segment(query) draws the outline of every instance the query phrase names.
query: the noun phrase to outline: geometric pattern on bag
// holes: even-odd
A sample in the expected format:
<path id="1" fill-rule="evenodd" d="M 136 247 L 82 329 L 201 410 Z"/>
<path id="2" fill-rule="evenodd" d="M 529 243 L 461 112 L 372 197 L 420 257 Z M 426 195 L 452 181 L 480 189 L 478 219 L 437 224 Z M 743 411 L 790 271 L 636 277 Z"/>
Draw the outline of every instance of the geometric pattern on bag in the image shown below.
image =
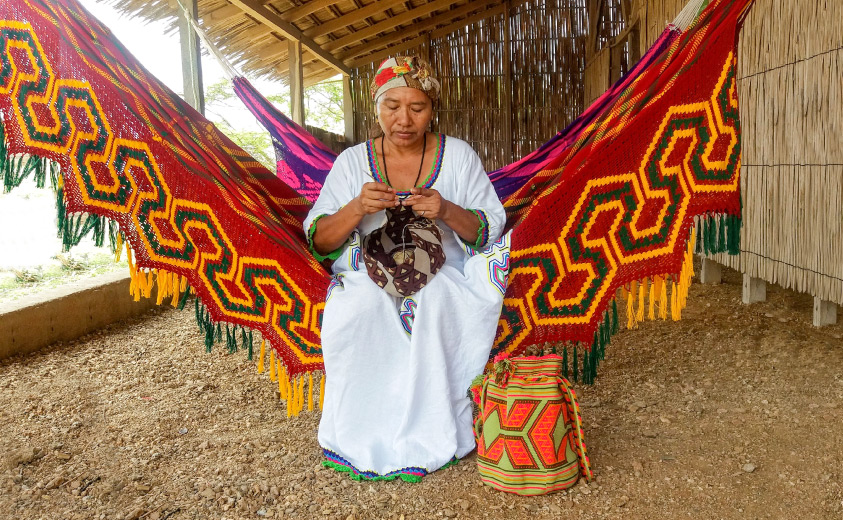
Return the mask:
<path id="1" fill-rule="evenodd" d="M 576 395 L 569 382 L 561 376 L 562 357 L 557 355 L 516 358 L 508 359 L 511 366 L 510 372 L 501 382 L 497 381 L 493 373 L 485 376 L 480 394 L 479 413 L 475 421 L 475 433 L 477 444 L 477 462 L 482 481 L 493 488 L 522 495 L 539 495 L 568 488 L 575 485 L 581 475 L 591 481 L 592 474 L 583 437 L 582 424 Z"/>
<path id="2" fill-rule="evenodd" d="M 386 209 L 387 223 L 369 234 L 363 240 L 362 255 L 369 277 L 380 287 L 393 296 L 400 297 L 410 296 L 424 288 L 445 263 L 445 254 L 441 243 L 442 231 L 433 220 L 417 216 L 409 207 L 401 206 L 396 209 Z"/>

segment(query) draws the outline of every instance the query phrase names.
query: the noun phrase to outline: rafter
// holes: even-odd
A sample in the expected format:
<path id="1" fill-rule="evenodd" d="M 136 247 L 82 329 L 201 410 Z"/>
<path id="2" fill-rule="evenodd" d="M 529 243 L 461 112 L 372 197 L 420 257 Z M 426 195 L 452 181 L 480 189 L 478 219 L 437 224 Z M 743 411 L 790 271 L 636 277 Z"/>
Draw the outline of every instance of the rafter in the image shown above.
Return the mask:
<path id="1" fill-rule="evenodd" d="M 371 26 L 354 32 L 335 41 L 326 42 L 323 46 L 326 50 L 331 51 L 344 47 L 362 40 L 390 30 L 400 25 L 408 23 L 417 18 L 423 17 L 432 12 L 450 7 L 454 3 L 449 0 L 436 0 L 402 13 Z"/>
<path id="2" fill-rule="evenodd" d="M 281 16 L 263 6 L 259 1 L 253 0 L 229 0 L 230 3 L 239 7 L 247 13 L 265 25 L 271 27 L 280 34 L 289 40 L 298 41 L 311 52 L 328 65 L 334 68 L 339 72 L 346 74 L 350 74 L 350 70 L 343 63 L 327 50 L 321 47 L 310 38 L 306 36 L 297 28 L 287 21 L 281 18 Z"/>
<path id="3" fill-rule="evenodd" d="M 297 8 L 289 10 L 284 13 L 284 18 L 290 21 L 294 21 L 298 20 L 336 3 L 336 0 L 313 0 Z"/>
<path id="4" fill-rule="evenodd" d="M 483 1 L 472 1 L 467 4 L 457 8 L 424 20 L 405 29 L 383 37 L 376 40 L 350 49 L 339 57 L 347 64 L 349 59 L 363 55 L 386 46 L 388 46 L 405 39 L 410 36 L 425 32 L 443 23 L 453 23 L 453 21 L 479 9 L 484 9 L 494 4 L 500 4 L 495 0 L 487 0 Z M 485 10 L 482 13 L 484 17 L 492 16 Z"/>
<path id="5" fill-rule="evenodd" d="M 304 31 L 304 34 L 312 38 L 316 38 L 353 25 L 360 22 L 373 15 L 382 13 L 389 9 L 403 4 L 405 0 L 379 0 L 361 8 L 354 9 L 347 13 L 335 19 L 323 23 Z"/>

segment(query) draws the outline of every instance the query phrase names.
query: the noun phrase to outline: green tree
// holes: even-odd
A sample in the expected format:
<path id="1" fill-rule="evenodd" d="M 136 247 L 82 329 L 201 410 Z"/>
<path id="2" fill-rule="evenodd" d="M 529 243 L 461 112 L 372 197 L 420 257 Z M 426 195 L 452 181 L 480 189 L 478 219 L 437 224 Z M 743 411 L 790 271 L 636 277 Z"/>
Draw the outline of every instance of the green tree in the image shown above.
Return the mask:
<path id="1" fill-rule="evenodd" d="M 230 80 L 224 78 L 206 87 L 205 100 L 207 116 L 234 142 L 271 170 L 275 169 L 274 151 L 269 133 L 262 130 L 257 131 L 241 128 L 232 124 L 226 116 L 236 110 L 246 110 L 243 104 L 237 98 Z M 343 131 L 343 93 L 341 80 L 330 80 L 305 88 L 305 116 L 307 124 L 338 133 Z M 264 96 L 285 114 L 290 114 L 290 91 L 286 90 Z"/>

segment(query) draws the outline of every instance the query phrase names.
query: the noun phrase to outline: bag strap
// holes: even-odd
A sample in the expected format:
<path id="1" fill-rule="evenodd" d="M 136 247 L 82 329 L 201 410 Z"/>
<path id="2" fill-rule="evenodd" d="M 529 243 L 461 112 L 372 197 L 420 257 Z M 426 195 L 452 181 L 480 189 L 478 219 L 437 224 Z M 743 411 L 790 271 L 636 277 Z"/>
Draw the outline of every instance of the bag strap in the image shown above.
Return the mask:
<path id="1" fill-rule="evenodd" d="M 589 482 L 593 479 L 593 474 L 585 445 L 582 427 L 582 421 L 579 406 L 575 392 L 567 379 L 558 375 L 559 386 L 563 393 L 568 404 L 568 417 L 566 418 L 571 424 L 574 431 L 575 444 L 580 465 L 581 475 Z"/>

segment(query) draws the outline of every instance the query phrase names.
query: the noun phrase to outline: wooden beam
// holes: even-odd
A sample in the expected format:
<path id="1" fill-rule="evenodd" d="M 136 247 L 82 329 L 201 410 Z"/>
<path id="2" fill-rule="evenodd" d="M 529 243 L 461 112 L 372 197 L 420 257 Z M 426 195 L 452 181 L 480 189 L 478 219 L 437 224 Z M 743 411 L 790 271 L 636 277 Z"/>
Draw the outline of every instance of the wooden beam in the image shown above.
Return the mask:
<path id="1" fill-rule="evenodd" d="M 504 27 L 504 39 L 502 52 L 503 80 L 501 102 L 502 104 L 504 144 L 504 158 L 505 164 L 511 164 L 513 160 L 512 109 L 512 99 L 511 48 L 510 19 L 510 2 L 508 0 L 504 2 L 504 13 L 503 17 Z"/>
<path id="2" fill-rule="evenodd" d="M 447 28 L 458 26 L 457 28 L 470 24 L 477 20 L 493 16 L 502 13 L 504 8 L 500 5 L 495 8 L 484 10 L 469 18 L 455 22 L 454 20 L 478 9 L 487 8 L 491 5 L 500 3 L 493 0 L 486 0 L 482 1 L 473 1 L 460 7 L 422 21 L 405 29 L 356 47 L 353 47 L 340 56 L 346 64 L 350 58 L 368 54 L 373 51 L 392 44 L 413 35 L 428 31 L 440 24 L 447 23 Z M 456 29 L 452 29 L 444 34 L 449 34 Z"/>
<path id="3" fill-rule="evenodd" d="M 352 97 L 350 76 L 346 75 L 343 75 L 343 108 L 346 145 L 349 146 L 354 143 L 354 124 L 353 101 Z"/>
<path id="4" fill-rule="evenodd" d="M 321 60 L 338 71 L 345 74 L 349 74 L 352 72 L 344 64 L 329 52 L 315 43 L 312 39 L 307 37 L 297 28 L 277 14 L 264 7 L 259 1 L 253 0 L 228 0 L 232 4 L 240 7 L 248 14 L 264 24 L 271 27 L 286 38 L 290 40 L 294 40 L 299 42 Z"/>
<path id="5" fill-rule="evenodd" d="M 394 7 L 403 5 L 405 0 L 379 0 L 361 8 L 353 9 L 349 12 L 335 19 L 323 23 L 304 31 L 305 35 L 312 38 L 316 38 L 353 25 L 360 22 L 373 15 L 382 13 Z"/>
<path id="6" fill-rule="evenodd" d="M 305 17 L 317 11 L 325 8 L 336 3 L 336 0 L 314 0 L 307 2 L 301 6 L 284 12 L 284 18 L 289 21 L 295 21 Z"/>
<path id="7" fill-rule="evenodd" d="M 304 127 L 305 121 L 304 101 L 303 92 L 304 88 L 303 81 L 302 54 L 302 42 L 294 40 L 289 40 L 289 47 L 288 56 L 290 65 L 289 68 L 289 80 L 291 111 L 290 117 L 293 121 Z"/>
<path id="8" fill-rule="evenodd" d="M 398 44 L 360 58 L 352 60 L 344 60 L 350 67 L 354 68 L 368 64 L 373 62 L 377 62 L 389 56 L 420 45 L 423 43 L 426 36 L 421 36 L 412 40 Z M 459 20 L 439 29 L 434 30 L 430 34 L 430 38 L 435 39 L 445 36 L 461 28 L 481 20 L 503 13 L 504 6 L 500 4 L 496 6 L 492 7 L 461 20 Z M 497 2 L 485 2 L 488 4 Z"/>
<path id="9" fill-rule="evenodd" d="M 182 64 L 184 99 L 195 109 L 201 113 L 205 113 L 204 92 L 202 80 L 201 55 L 200 43 L 197 35 L 186 18 L 183 10 L 178 7 L 178 3 L 173 1 L 179 14 L 179 28 Z M 198 20 L 198 0 L 186 0 L 185 5 L 191 17 L 194 21 Z"/>
<path id="10" fill-rule="evenodd" d="M 383 32 L 387 32 L 400 25 L 408 23 L 417 18 L 423 17 L 432 12 L 450 7 L 453 3 L 451 0 L 434 0 L 434 1 L 404 12 L 368 27 L 351 33 L 334 41 L 326 42 L 323 47 L 329 51 L 335 50 L 374 36 Z M 244 1 L 242 0 L 229 0 L 232 1 Z"/>
<path id="11" fill-rule="evenodd" d="M 215 23 L 221 22 L 239 15 L 244 15 L 243 10 L 237 6 L 229 4 L 214 10 L 204 15 L 203 19 L 208 22 Z"/>
<path id="12" fill-rule="evenodd" d="M 589 18 L 588 22 L 589 26 L 589 31 L 586 38 L 586 63 L 596 54 L 597 50 L 598 29 L 599 23 L 601 17 L 604 0 L 593 0 L 589 4 L 588 14 Z"/>

